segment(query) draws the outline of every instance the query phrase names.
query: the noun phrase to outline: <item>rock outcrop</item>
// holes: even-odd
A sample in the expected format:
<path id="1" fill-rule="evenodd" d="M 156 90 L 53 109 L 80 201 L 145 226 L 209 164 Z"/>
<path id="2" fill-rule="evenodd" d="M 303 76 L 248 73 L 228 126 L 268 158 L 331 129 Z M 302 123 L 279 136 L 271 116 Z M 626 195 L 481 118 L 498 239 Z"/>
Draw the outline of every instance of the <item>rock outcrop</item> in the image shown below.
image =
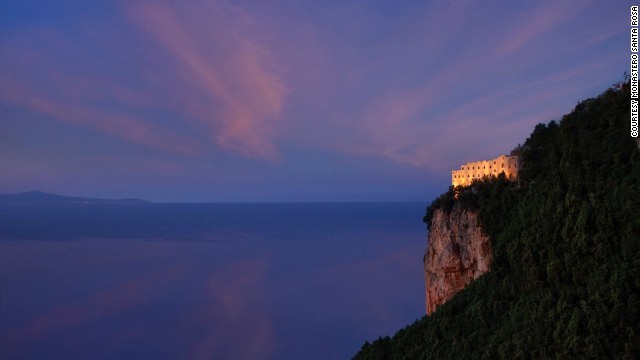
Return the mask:
<path id="1" fill-rule="evenodd" d="M 428 243 L 424 261 L 424 266 L 426 290 L 426 308 L 427 314 L 433 313 L 437 307 L 444 303 L 456 293 L 462 289 L 475 279 L 490 270 L 492 258 L 491 244 L 489 238 L 483 235 L 478 222 L 477 212 L 464 210 L 456 205 L 453 210 L 448 214 L 439 209 L 434 212 L 428 239 Z"/>

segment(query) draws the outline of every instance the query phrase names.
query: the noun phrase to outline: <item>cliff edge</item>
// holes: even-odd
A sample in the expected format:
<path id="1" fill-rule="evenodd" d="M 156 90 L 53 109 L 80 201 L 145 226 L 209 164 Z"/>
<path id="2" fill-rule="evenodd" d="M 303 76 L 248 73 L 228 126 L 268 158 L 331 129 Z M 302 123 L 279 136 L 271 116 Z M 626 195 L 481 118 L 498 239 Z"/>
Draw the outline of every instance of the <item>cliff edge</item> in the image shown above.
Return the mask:
<path id="1" fill-rule="evenodd" d="M 483 234 L 478 221 L 478 216 L 476 211 L 462 209 L 460 206 L 456 206 L 448 213 L 439 208 L 434 212 L 431 222 L 424 262 L 424 268 L 426 292 L 426 308 L 427 314 L 431 314 L 441 305 L 472 281 L 490 270 L 492 259 L 491 243 L 488 237 Z"/>
<path id="2" fill-rule="evenodd" d="M 392 336 L 381 336 L 371 343 L 365 342 L 354 358 L 360 360 L 405 359 L 609 359 L 640 359 L 640 176 L 640 153 L 637 140 L 630 136 L 630 83 L 626 82 L 580 103 L 560 121 L 537 124 L 521 148 L 517 183 L 508 181 L 505 176 L 487 179 L 480 178 L 467 187 L 451 189 L 428 205 L 423 220 L 430 231 L 426 260 L 428 294 L 435 307 L 439 296 L 448 297 L 445 291 L 465 282 L 481 269 L 480 260 L 487 258 L 475 255 L 483 233 L 491 239 L 491 271 L 473 281 L 430 314 L 399 330 Z"/>

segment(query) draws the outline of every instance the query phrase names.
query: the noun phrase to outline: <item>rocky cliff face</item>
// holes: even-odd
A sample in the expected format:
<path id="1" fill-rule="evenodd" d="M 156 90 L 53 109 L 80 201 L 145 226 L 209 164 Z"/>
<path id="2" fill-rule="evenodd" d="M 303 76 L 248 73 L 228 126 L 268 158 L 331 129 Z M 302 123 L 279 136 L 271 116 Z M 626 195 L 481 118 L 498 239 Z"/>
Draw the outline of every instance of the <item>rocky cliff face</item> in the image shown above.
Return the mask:
<path id="1" fill-rule="evenodd" d="M 428 237 L 428 244 L 424 260 L 424 266 L 426 290 L 426 306 L 427 314 L 433 313 L 435 309 L 475 279 L 490 270 L 492 258 L 491 244 L 489 238 L 483 235 L 478 223 L 477 214 L 472 211 L 463 210 L 457 206 L 447 215 L 440 209 L 435 211 Z"/>

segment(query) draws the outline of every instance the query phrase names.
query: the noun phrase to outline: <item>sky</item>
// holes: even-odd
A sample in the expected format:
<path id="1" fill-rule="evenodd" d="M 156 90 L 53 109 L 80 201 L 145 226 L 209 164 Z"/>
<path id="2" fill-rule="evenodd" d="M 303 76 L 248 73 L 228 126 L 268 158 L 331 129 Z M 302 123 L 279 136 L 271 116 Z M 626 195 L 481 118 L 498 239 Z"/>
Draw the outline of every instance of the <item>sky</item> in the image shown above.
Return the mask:
<path id="1" fill-rule="evenodd" d="M 536 124 L 560 119 L 580 101 L 599 94 L 622 77 L 629 65 L 629 5 L 623 1 L 510 1 L 254 0 L 222 1 L 116 0 L 74 1 L 0 0 L 0 194 L 37 190 L 67 195 L 112 198 L 139 198 L 161 202 L 429 201 L 449 187 L 451 172 L 465 162 L 494 158 L 524 142 Z"/>

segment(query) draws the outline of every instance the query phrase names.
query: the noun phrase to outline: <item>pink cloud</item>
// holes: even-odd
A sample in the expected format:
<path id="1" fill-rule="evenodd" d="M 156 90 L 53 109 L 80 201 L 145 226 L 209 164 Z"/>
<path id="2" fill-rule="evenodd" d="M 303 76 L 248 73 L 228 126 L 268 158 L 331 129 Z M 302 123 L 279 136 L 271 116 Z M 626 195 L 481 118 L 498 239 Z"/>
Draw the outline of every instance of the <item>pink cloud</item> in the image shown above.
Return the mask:
<path id="1" fill-rule="evenodd" d="M 151 123 L 129 114 L 103 110 L 84 105 L 81 101 L 72 101 L 67 103 L 39 96 L 26 89 L 22 90 L 17 87 L 10 89 L 5 85 L 2 89 L 3 98 L 12 100 L 14 104 L 21 105 L 33 110 L 52 117 L 61 122 L 92 128 L 100 132 L 118 137 L 128 141 L 174 152 L 188 154 L 194 154 L 197 150 L 195 145 L 188 138 L 182 137 Z"/>
<path id="2" fill-rule="evenodd" d="M 468 48 L 429 76 L 424 77 L 423 86 L 410 86 L 400 83 L 390 84 L 389 90 L 372 96 L 367 109 L 336 121 L 351 123 L 347 128 L 355 142 L 341 141 L 335 146 L 350 153 L 385 158 L 395 162 L 439 171 L 450 167 L 452 160 L 459 158 L 460 154 L 472 152 L 480 146 L 485 152 L 509 152 L 513 141 L 524 141 L 535 122 L 546 122 L 571 110 L 572 103 L 555 104 L 551 107 L 552 102 L 566 98 L 585 75 L 591 72 L 599 72 L 614 63 L 614 54 L 604 59 L 589 60 L 568 71 L 559 69 L 541 79 L 531 78 L 525 83 L 517 83 L 521 67 L 539 66 L 537 58 L 514 60 L 513 53 L 522 48 L 533 48 L 536 42 L 587 8 L 590 3 L 582 3 L 576 6 L 545 3 L 523 17 L 525 25 L 514 27 L 515 31 L 494 32 L 492 28 L 479 28 L 474 38 L 494 41 L 500 45 L 495 50 L 478 54 L 474 42 L 468 44 Z M 464 91 L 480 84 L 500 83 L 499 78 L 513 79 L 508 90 L 496 86 L 494 91 L 463 96 Z M 615 30 L 594 38 L 588 37 L 572 43 L 565 53 L 595 45 L 617 33 Z M 436 45 L 428 47 L 429 51 L 439 51 L 444 42 L 433 38 L 433 34 L 427 34 L 427 38 L 434 40 Z M 445 31 L 441 39 L 456 43 L 461 39 Z M 439 25 L 448 27 L 435 19 L 431 28 Z M 465 12 L 460 19 L 469 20 Z M 519 140 L 513 134 L 521 134 Z M 448 11 L 441 14 L 446 18 Z"/>
<path id="3" fill-rule="evenodd" d="M 395 162 L 415 167 L 429 167 L 436 168 L 444 164 L 440 158 L 441 150 L 438 146 L 443 137 L 436 135 L 447 129 L 445 122 L 438 119 L 424 119 L 432 107 L 436 107 L 445 102 L 451 97 L 455 97 L 455 88 L 468 74 L 465 70 L 469 65 L 467 59 L 459 59 L 452 62 L 426 80 L 424 85 L 415 89 L 403 89 L 395 88 L 378 96 L 370 101 L 371 105 L 355 116 L 354 128 L 350 129 L 358 134 L 360 142 L 343 144 L 345 150 L 352 153 L 373 156 L 381 156 Z"/>
<path id="4" fill-rule="evenodd" d="M 115 81 L 97 76 L 87 77 L 75 74 L 68 67 L 56 66 L 55 61 L 48 57 L 56 57 L 49 52 L 70 46 L 54 35 L 48 33 L 47 37 L 51 45 L 46 49 L 38 50 L 13 43 L 6 47 L 11 55 L 8 60 L 9 66 L 2 70 L 4 79 L 0 86 L 0 100 L 45 115 L 62 123 L 88 128 L 132 143 L 139 144 L 171 152 L 193 155 L 199 151 L 199 146 L 193 138 L 172 131 L 153 121 L 135 113 L 131 108 L 144 107 L 152 102 L 150 94 L 123 86 Z M 25 38 L 40 37 L 41 33 L 25 35 Z M 114 100 L 119 106 L 107 106 Z M 75 50 L 66 49 L 69 53 Z M 22 42 L 29 43 L 24 38 Z"/>
<path id="5" fill-rule="evenodd" d="M 175 7 L 165 2 L 149 2 L 128 8 L 128 13 L 135 24 L 146 31 L 174 60 L 175 71 L 184 74 L 181 85 L 189 92 L 174 100 L 198 123 L 220 147 L 251 157 L 274 158 L 278 155 L 274 142 L 276 128 L 281 119 L 287 91 L 281 76 L 275 71 L 276 65 L 265 42 L 260 39 L 259 28 L 248 14 L 219 2 L 204 5 Z M 197 103 L 188 98 L 194 95 L 198 98 Z"/>
<path id="6" fill-rule="evenodd" d="M 287 88 L 269 48 L 264 29 L 248 14 L 236 8 L 221 3 L 177 6 L 169 2 L 143 2 L 123 5 L 131 26 L 129 38 L 101 27 L 109 24 L 87 27 L 86 36 L 72 42 L 56 31 L 30 30 L 7 42 L 5 48 L 8 55 L 0 70 L 3 80 L 0 89 L 0 100 L 43 114 L 67 124 L 91 129 L 133 143 L 152 147 L 175 153 L 193 155 L 203 153 L 204 142 L 247 157 L 273 159 L 278 157 L 276 141 L 284 110 Z M 110 54 L 112 63 L 103 60 L 98 52 L 87 49 L 83 41 Z"/>
<path id="7" fill-rule="evenodd" d="M 25 41 L 21 59 L 9 48 L 9 59 L 22 64 L 20 73 L 1 71 L 8 80 L 1 95 L 20 105 L 78 127 L 85 127 L 131 142 L 178 153 L 201 155 L 216 147 L 251 158 L 278 159 L 282 148 L 302 154 L 331 152 L 376 158 L 431 170 L 449 168 L 453 152 L 473 152 L 481 142 L 486 149 L 505 149 L 511 131 L 523 132 L 536 115 L 544 122 L 548 112 L 533 110 L 528 114 L 519 114 L 513 103 L 534 107 L 534 100 L 547 100 L 535 78 L 581 57 L 585 63 L 594 61 L 589 56 L 620 30 L 590 31 L 579 18 L 595 19 L 593 1 L 561 3 L 547 1 L 530 5 L 487 4 L 475 1 L 419 4 L 408 10 L 381 17 L 377 7 L 347 3 L 337 12 L 325 9 L 310 16 L 304 6 L 283 8 L 279 3 L 266 2 L 237 5 L 227 1 L 174 2 L 145 0 L 116 3 L 125 16 L 117 17 L 123 33 L 106 29 L 112 18 L 97 26 L 86 26 L 91 45 L 109 54 L 109 60 L 93 69 L 90 62 L 100 57 L 82 49 L 84 37 L 70 37 L 71 45 L 60 35 L 40 33 L 32 37 L 51 40 L 51 47 L 38 48 L 35 41 Z M 505 87 L 528 91 L 528 99 L 502 103 L 505 97 L 516 97 Z M 24 81 L 32 68 L 41 82 Z M 557 86 L 577 73 L 571 71 L 551 85 Z M 610 19 L 602 19 L 601 29 L 612 28 Z M 57 65 L 44 66 L 49 55 L 57 61 Z M 518 82 L 523 79 L 534 79 L 521 87 Z"/>
<path id="8" fill-rule="evenodd" d="M 511 27 L 514 31 L 505 32 L 504 37 L 501 41 L 501 45 L 495 49 L 494 54 L 501 56 L 513 53 L 522 49 L 530 49 L 535 39 L 543 34 L 553 30 L 558 26 L 568 22 L 571 18 L 579 15 L 581 11 L 588 7 L 594 1 L 565 1 L 561 2 L 543 2 L 538 4 L 532 11 L 525 13 L 522 17 L 514 18 L 515 26 Z"/>
<path id="9" fill-rule="evenodd" d="M 563 63 L 578 50 L 586 50 L 617 33 L 611 32 L 595 37 L 590 32 L 577 40 L 570 31 L 563 30 L 558 37 L 553 32 L 563 27 L 575 26 L 585 11 L 592 11 L 591 2 L 549 3 L 526 6 L 489 5 L 471 0 L 444 6 L 435 3 L 422 6 L 397 26 L 386 28 L 391 33 L 376 33 L 375 40 L 354 38 L 352 33 L 345 34 L 323 53 L 324 64 L 313 63 L 312 72 L 334 73 L 325 80 L 316 79 L 306 87 L 313 91 L 304 102 L 323 113 L 314 124 L 303 124 L 310 130 L 305 134 L 302 124 L 295 128 L 291 136 L 305 147 L 329 148 L 337 152 L 389 160 L 397 163 L 438 171 L 449 168 L 464 153 L 468 157 L 480 147 L 488 152 L 504 152 L 525 139 L 535 122 L 548 121 L 550 117 L 570 111 L 572 104 L 548 107 L 554 95 L 567 99 L 569 84 L 579 89 L 579 79 L 587 73 L 581 65 L 568 71 L 550 62 Z M 378 25 L 367 11 L 353 11 L 354 23 L 372 27 Z M 536 76 L 525 76 L 524 71 L 534 71 L 545 77 L 552 73 L 556 78 L 540 84 Z M 585 58 L 584 65 L 601 70 L 602 61 Z M 522 100 L 506 87 L 528 93 Z M 495 20 L 488 24 L 483 15 L 493 16 Z M 320 39 L 322 45 L 330 35 Z M 467 90 L 476 88 L 475 95 Z M 520 112 L 526 107 L 528 114 Z"/>

